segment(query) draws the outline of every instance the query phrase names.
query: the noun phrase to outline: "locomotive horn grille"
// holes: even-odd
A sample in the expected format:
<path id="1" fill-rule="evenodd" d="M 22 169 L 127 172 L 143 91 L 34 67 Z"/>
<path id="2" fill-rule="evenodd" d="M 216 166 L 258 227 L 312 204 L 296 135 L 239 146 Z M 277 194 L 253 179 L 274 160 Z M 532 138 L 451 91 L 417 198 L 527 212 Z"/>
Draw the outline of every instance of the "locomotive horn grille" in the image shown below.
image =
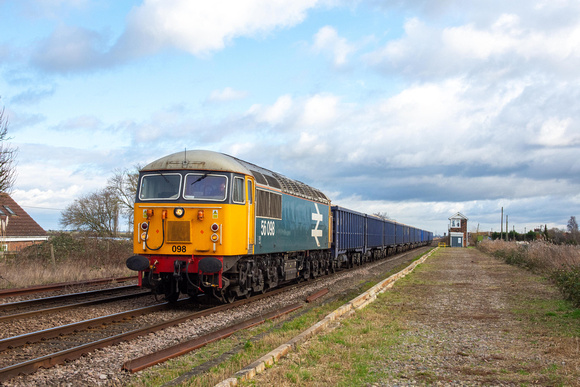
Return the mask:
<path id="1" fill-rule="evenodd" d="M 188 243 L 191 241 L 190 236 L 190 221 L 167 221 L 167 242 L 177 242 Z"/>

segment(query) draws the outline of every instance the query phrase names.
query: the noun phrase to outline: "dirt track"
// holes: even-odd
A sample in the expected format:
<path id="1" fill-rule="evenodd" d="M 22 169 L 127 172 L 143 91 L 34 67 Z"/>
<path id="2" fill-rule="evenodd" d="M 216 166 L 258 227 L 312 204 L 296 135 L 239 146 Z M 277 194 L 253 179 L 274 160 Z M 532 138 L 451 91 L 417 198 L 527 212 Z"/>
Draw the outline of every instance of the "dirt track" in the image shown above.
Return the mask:
<path id="1" fill-rule="evenodd" d="M 549 385 L 580 386 L 580 346 L 578 320 L 561 310 L 561 295 L 541 278 L 521 269 L 506 264 L 474 249 L 446 248 L 437 252 L 409 276 L 399 282 L 383 296 L 356 317 L 362 320 L 367 319 L 376 333 L 357 336 L 352 358 L 365 363 L 375 382 L 349 380 L 348 371 L 339 371 L 331 366 L 337 359 L 317 359 L 309 370 L 313 376 L 308 381 L 302 380 L 299 385 L 323 385 L 322 380 L 332 380 L 332 384 L 347 385 L 357 384 L 379 386 L 431 385 L 453 386 L 492 385 L 510 386 L 525 385 Z M 332 348 L 332 339 L 318 338 L 314 339 L 254 381 L 257 385 L 268 385 L 268 381 L 275 380 L 281 385 L 291 385 L 284 376 L 293 367 L 302 367 L 309 362 L 309 351 L 330 353 L 344 350 L 340 347 Z M 340 336 L 342 328 L 338 327 L 331 335 Z"/>

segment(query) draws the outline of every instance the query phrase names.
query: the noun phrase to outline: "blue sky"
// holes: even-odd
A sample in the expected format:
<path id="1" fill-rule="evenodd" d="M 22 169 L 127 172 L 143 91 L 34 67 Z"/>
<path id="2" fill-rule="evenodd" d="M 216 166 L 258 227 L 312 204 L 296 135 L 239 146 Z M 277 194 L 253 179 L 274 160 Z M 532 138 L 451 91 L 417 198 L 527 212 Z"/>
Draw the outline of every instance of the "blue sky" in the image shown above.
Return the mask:
<path id="1" fill-rule="evenodd" d="M 222 0 L 210 2 L 187 1 L 0 0 L 0 105 L 6 108 L 12 145 L 18 147 L 17 183 L 11 195 L 46 229 L 59 229 L 60 211 L 81 195 L 103 188 L 116 169 L 127 169 L 185 149 L 207 149 L 230 154 L 322 189 L 336 204 L 367 213 L 382 212 L 399 221 L 441 233 L 447 231 L 448 218 L 459 210 L 470 219 L 469 229 L 499 230 L 501 206 L 519 233 L 541 225 L 564 228 L 570 216 L 580 216 L 580 2 L 563 0 L 465 1 Z"/>

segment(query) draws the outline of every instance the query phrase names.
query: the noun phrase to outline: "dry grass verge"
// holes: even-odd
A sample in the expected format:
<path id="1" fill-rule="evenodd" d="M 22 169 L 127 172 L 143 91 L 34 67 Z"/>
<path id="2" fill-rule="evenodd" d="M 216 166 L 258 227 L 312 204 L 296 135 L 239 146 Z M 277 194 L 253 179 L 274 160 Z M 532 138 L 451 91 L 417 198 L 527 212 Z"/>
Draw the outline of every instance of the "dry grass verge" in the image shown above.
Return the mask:
<path id="1" fill-rule="evenodd" d="M 61 282 L 80 281 L 97 278 L 118 277 L 134 275 L 125 265 L 126 259 L 132 255 L 132 241 L 125 239 L 104 239 L 88 234 L 57 233 L 51 236 L 48 241 L 24 249 L 17 254 L 3 257 L 0 263 L 0 289 L 26 287 L 36 285 L 41 285 Z"/>
<path id="2" fill-rule="evenodd" d="M 572 301 L 575 305 L 580 307 L 580 247 L 573 245 L 554 245 L 541 241 L 523 244 L 519 243 L 496 240 L 497 241 L 484 241 L 477 246 L 482 251 L 502 259 L 507 263 L 526 268 L 536 273 L 544 275 L 552 280 L 554 284 L 558 287 L 567 300 Z"/>

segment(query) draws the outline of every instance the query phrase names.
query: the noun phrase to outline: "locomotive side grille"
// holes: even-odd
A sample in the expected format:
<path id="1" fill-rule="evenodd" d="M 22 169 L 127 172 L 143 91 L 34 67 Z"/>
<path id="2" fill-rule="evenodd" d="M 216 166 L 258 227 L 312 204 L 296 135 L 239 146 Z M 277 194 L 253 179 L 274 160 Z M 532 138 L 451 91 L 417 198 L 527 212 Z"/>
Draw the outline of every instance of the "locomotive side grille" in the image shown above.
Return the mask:
<path id="1" fill-rule="evenodd" d="M 262 190 L 258 189 L 256 192 L 256 216 L 262 217 L 266 217 L 278 219 L 282 219 L 282 195 L 272 192 Z"/>
<path id="2" fill-rule="evenodd" d="M 167 242 L 190 242 L 190 221 L 167 221 Z"/>

